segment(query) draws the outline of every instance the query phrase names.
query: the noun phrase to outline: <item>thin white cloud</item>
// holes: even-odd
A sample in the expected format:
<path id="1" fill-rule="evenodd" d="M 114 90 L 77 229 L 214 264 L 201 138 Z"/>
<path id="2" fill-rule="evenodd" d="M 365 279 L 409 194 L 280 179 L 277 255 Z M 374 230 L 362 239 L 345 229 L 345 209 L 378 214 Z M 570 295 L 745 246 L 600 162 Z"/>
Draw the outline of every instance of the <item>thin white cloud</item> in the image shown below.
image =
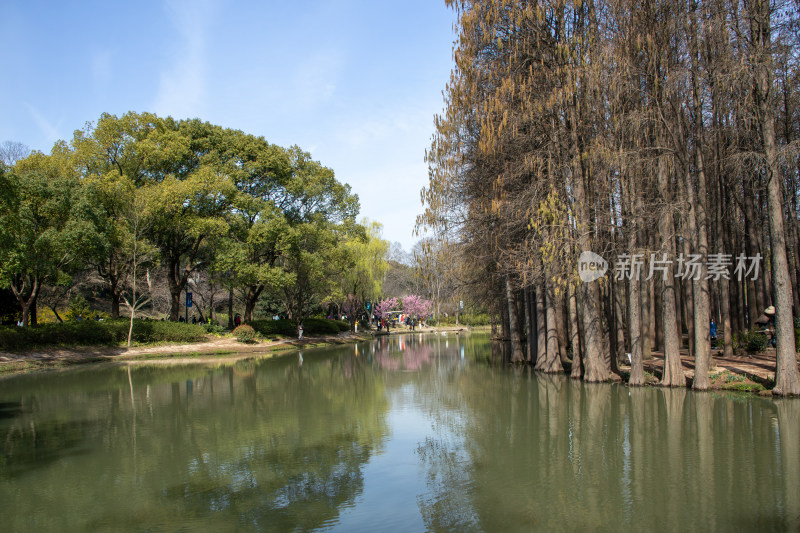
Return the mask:
<path id="1" fill-rule="evenodd" d="M 207 86 L 207 38 L 211 24 L 217 12 L 217 6 L 215 0 L 167 0 L 166 11 L 175 28 L 178 40 L 171 52 L 171 63 L 161 71 L 159 86 L 154 108 L 158 114 L 181 118 L 202 116 L 206 110 Z"/>
<path id="2" fill-rule="evenodd" d="M 55 125 L 47 119 L 41 111 L 36 107 L 26 102 L 24 104 L 29 111 L 40 131 L 42 137 L 42 141 L 36 145 L 51 146 L 62 137 L 59 133 L 61 123 L 60 121 Z"/>

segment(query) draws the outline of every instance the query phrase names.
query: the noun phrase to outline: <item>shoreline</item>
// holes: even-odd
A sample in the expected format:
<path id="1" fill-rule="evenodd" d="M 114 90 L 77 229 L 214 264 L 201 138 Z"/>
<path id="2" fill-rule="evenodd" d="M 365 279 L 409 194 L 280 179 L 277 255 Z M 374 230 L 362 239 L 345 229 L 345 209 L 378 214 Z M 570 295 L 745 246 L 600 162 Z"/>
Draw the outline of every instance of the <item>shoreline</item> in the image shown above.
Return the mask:
<path id="1" fill-rule="evenodd" d="M 355 333 L 347 332 L 341 334 L 296 338 L 280 338 L 247 344 L 239 342 L 233 336 L 217 337 L 208 336 L 205 342 L 147 345 L 131 347 L 123 346 L 62 346 L 44 347 L 18 352 L 0 351 L 0 377 L 67 368 L 78 365 L 107 363 L 146 364 L 168 364 L 217 362 L 224 360 L 232 361 L 255 356 L 273 356 L 302 349 L 353 343 L 388 335 L 470 331 L 466 326 L 446 326 L 439 328 L 431 327 L 420 330 L 393 329 L 389 333 L 373 331 Z"/>
<path id="2" fill-rule="evenodd" d="M 209 336 L 205 342 L 147 345 L 128 348 L 124 346 L 57 346 L 17 352 L 0 352 L 0 378 L 30 373 L 62 369 L 80 365 L 112 363 L 129 365 L 207 363 L 238 360 L 253 357 L 273 357 L 304 349 L 355 343 L 376 338 L 396 335 L 483 332 L 484 327 L 444 326 L 412 330 L 396 328 L 389 332 L 372 330 L 357 333 L 347 332 L 339 334 L 298 338 L 278 338 L 249 344 L 241 343 L 231 336 L 219 337 Z M 741 356 L 725 358 L 717 351 L 712 355 L 711 384 L 709 391 L 727 391 L 740 392 L 761 396 L 772 396 L 771 389 L 774 385 L 775 365 L 774 349 L 751 357 Z M 644 386 L 657 386 L 664 359 L 663 353 L 653 352 L 652 357 L 644 361 L 647 382 Z M 681 360 L 689 391 L 694 372 L 694 362 L 683 349 Z M 630 374 L 629 365 L 619 365 L 620 374 Z M 627 380 L 616 380 L 627 386 Z"/>
<path id="3" fill-rule="evenodd" d="M 253 356 L 257 354 L 264 356 L 276 355 L 306 347 L 318 347 L 352 343 L 370 339 L 371 335 L 347 333 L 340 335 L 305 337 L 301 340 L 296 338 L 284 338 L 247 344 L 239 342 L 232 336 L 209 338 L 204 342 L 173 344 L 148 345 L 129 348 L 110 346 L 55 346 L 51 348 L 39 348 L 22 352 L 0 352 L 0 377 L 58 369 L 79 365 L 111 362 L 133 364 L 153 364 L 197 362 L 208 362 L 224 360 L 234 360 Z"/>

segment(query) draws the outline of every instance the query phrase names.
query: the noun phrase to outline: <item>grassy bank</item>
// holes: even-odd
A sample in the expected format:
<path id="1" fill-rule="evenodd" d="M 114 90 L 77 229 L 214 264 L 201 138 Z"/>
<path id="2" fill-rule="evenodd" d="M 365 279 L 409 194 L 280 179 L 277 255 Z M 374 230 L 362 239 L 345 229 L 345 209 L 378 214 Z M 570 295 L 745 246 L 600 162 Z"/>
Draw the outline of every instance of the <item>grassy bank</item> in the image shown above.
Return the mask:
<path id="1" fill-rule="evenodd" d="M 96 322 L 92 321 L 51 324 L 28 328 L 9 327 L 0 329 L 0 376 L 64 368 L 89 363 L 170 360 L 203 360 L 247 357 L 249 351 L 255 356 L 268 356 L 296 350 L 356 342 L 370 338 L 369 333 L 341 336 L 340 332 L 347 328 L 347 324 L 326 320 L 310 320 L 305 330 L 312 332 L 299 341 L 295 329 L 289 330 L 290 321 L 267 321 L 259 328 L 269 335 L 260 335 L 254 343 L 240 343 L 231 335 L 209 336 L 202 325 L 148 321 L 135 321 L 135 331 L 138 335 L 138 345 L 129 350 L 126 346 L 128 320 Z"/>
<path id="2" fill-rule="evenodd" d="M 46 324 L 28 327 L 6 326 L 0 327 L 0 351 L 16 352 L 48 347 L 91 346 L 113 346 L 126 343 L 130 323 L 128 319 L 98 321 L 90 320 Z M 203 326 L 178 322 L 143 320 L 134 320 L 133 339 L 137 344 L 164 343 L 188 343 L 204 341 L 206 337 L 206 331 Z"/>
<path id="3" fill-rule="evenodd" d="M 0 326 L 0 351 L 17 352 L 52 347 L 95 346 L 120 346 L 127 342 L 129 319 L 123 319 L 97 321 L 93 320 L 71 321 L 60 323 L 50 323 L 23 328 L 15 326 Z M 165 343 L 193 343 L 205 340 L 208 332 L 206 326 L 177 322 L 146 320 L 134 320 L 133 340 L 137 345 Z M 285 320 L 257 320 L 250 324 L 262 338 L 296 338 L 298 333 L 295 321 Z M 336 335 L 349 330 L 349 324 L 345 322 L 323 319 L 305 319 L 304 324 L 304 336 Z"/>

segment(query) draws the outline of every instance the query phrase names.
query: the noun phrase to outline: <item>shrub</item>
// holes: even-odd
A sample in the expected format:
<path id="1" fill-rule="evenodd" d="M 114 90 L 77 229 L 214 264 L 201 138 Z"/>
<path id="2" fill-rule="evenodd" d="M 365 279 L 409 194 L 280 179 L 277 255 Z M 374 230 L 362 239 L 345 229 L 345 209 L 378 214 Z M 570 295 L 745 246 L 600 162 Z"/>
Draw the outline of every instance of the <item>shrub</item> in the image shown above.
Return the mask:
<path id="1" fill-rule="evenodd" d="M 0 350 L 21 350 L 36 347 L 62 345 L 109 345 L 121 343 L 127 340 L 129 319 L 122 319 L 98 321 L 88 320 L 60 323 L 52 323 L 22 328 L 15 326 L 0 326 Z M 201 326 L 176 322 L 167 322 L 144 320 L 134 320 L 133 341 L 145 343 L 166 342 L 194 342 L 204 340 L 206 332 Z"/>
<path id="2" fill-rule="evenodd" d="M 281 320 L 255 320 L 249 324 L 260 334 L 264 336 L 279 335 L 290 337 L 298 336 L 296 321 L 283 319 Z M 336 335 L 341 331 L 348 331 L 350 328 L 348 323 L 344 321 L 337 321 L 325 319 L 309 318 L 303 320 L 304 336 L 317 335 Z"/>
<path id="3" fill-rule="evenodd" d="M 215 334 L 219 334 L 224 333 L 227 329 L 223 326 L 215 323 L 207 324 L 209 323 L 203 323 L 202 326 L 207 333 Z"/>
<path id="4" fill-rule="evenodd" d="M 766 333 L 762 331 L 754 330 L 740 333 L 736 336 L 734 343 L 734 348 L 742 348 L 752 354 L 764 351 L 767 347 L 768 342 Z"/>
<path id="5" fill-rule="evenodd" d="M 76 294 L 70 299 L 66 313 L 64 318 L 67 320 L 76 320 L 80 317 L 83 321 L 92 318 L 94 315 L 88 302 L 82 295 Z"/>
<path id="6" fill-rule="evenodd" d="M 205 329 L 200 325 L 180 322 L 141 320 L 134 320 L 133 339 L 138 342 L 152 343 L 153 342 L 197 342 L 205 339 Z M 129 321 L 123 319 L 124 324 L 129 324 Z M 127 338 L 127 329 L 125 332 L 125 338 Z"/>
<path id="7" fill-rule="evenodd" d="M 325 319 L 320 319 L 311 318 L 303 320 L 304 332 L 305 335 L 337 335 L 341 331 L 349 331 L 350 327 L 349 323 L 345 321 L 336 321 Z"/>
<path id="8" fill-rule="evenodd" d="M 281 335 L 286 336 L 297 336 L 297 327 L 295 321 L 285 320 L 281 320 L 257 320 L 250 322 L 250 326 L 257 332 L 263 336 Z"/>
<path id="9" fill-rule="evenodd" d="M 233 330 L 233 334 L 239 342 L 246 343 L 250 343 L 254 342 L 256 336 L 256 332 L 254 328 L 249 325 L 244 324 L 237 327 Z"/>

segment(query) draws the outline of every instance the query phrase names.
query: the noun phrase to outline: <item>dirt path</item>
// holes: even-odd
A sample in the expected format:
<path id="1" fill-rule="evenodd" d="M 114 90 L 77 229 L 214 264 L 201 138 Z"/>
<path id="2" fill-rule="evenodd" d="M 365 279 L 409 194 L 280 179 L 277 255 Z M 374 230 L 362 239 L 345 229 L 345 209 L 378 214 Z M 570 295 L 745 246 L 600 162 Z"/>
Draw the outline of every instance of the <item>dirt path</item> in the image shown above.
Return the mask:
<path id="1" fill-rule="evenodd" d="M 769 349 L 763 353 L 751 356 L 743 356 L 723 357 L 721 350 L 713 350 L 712 355 L 712 366 L 710 374 L 712 378 L 718 378 L 726 373 L 742 376 L 746 382 L 757 383 L 768 388 L 772 387 L 775 378 L 776 358 L 775 349 Z M 644 369 L 660 378 L 663 370 L 664 356 L 663 352 L 653 352 L 653 358 L 643 361 Z M 688 351 L 681 350 L 681 360 L 683 371 L 688 383 L 694 376 L 694 359 L 688 355 Z M 624 365 L 620 370 L 629 371 L 631 367 Z"/>

